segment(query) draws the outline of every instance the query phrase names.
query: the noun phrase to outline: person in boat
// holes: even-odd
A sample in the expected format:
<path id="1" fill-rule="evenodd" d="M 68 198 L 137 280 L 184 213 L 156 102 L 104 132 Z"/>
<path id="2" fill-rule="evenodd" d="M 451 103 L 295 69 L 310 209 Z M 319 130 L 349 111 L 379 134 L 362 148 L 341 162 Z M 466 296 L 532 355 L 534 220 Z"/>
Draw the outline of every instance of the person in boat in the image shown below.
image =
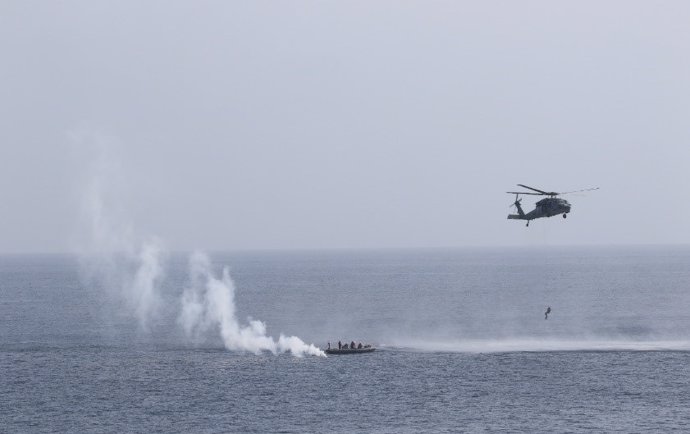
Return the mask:
<path id="1" fill-rule="evenodd" d="M 355 349 L 356 347 L 354 341 L 351 341 L 350 346 L 351 349 Z"/>
<path id="2" fill-rule="evenodd" d="M 339 350 L 343 348 L 342 347 L 341 341 L 338 341 L 338 348 Z"/>
<path id="3" fill-rule="evenodd" d="M 545 320 L 548 319 L 548 315 L 551 313 L 551 308 L 552 307 L 548 306 L 546 311 L 545 312 Z"/>
<path id="4" fill-rule="evenodd" d="M 327 345 L 327 349 L 330 350 L 331 349 L 330 342 L 328 342 Z"/>
<path id="5" fill-rule="evenodd" d="M 360 342 L 357 347 L 357 349 L 362 349 L 363 347 L 361 342 Z"/>

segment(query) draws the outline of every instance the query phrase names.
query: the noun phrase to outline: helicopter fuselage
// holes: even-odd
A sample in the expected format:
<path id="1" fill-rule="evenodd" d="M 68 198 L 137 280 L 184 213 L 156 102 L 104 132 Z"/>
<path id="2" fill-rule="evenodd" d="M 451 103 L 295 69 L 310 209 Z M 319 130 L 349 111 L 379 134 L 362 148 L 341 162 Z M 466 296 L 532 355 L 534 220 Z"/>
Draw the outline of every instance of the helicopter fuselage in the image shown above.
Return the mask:
<path id="1" fill-rule="evenodd" d="M 512 214 L 508 216 L 508 219 L 531 220 L 544 217 L 551 217 L 557 215 L 565 215 L 570 212 L 571 206 L 569 202 L 563 199 L 557 198 L 544 198 L 535 203 L 535 209 L 525 214 L 517 200 L 515 204 L 518 209 L 519 214 Z"/>
<path id="2" fill-rule="evenodd" d="M 529 212 L 527 215 L 533 215 L 532 219 L 542 217 L 550 217 L 561 214 L 565 215 L 571 211 L 571 205 L 566 200 L 558 198 L 545 198 L 535 203 L 535 209 Z"/>

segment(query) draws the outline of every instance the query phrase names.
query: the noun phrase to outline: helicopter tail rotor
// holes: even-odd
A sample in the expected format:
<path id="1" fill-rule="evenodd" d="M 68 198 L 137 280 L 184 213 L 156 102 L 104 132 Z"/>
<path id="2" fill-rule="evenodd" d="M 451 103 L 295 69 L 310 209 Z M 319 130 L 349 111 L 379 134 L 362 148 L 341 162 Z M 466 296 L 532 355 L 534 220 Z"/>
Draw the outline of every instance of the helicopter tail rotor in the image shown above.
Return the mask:
<path id="1" fill-rule="evenodd" d="M 518 218 L 522 218 L 526 215 L 525 214 L 521 206 L 521 202 L 522 198 L 519 198 L 519 194 L 516 194 L 515 202 L 509 206 L 516 208 L 516 209 L 518 213 L 517 215 L 511 215 L 507 218 L 514 218 L 512 219 Z"/>
<path id="2" fill-rule="evenodd" d="M 520 204 L 522 200 L 523 199 L 518 197 L 520 196 L 516 195 L 516 197 L 515 201 L 511 204 L 510 203 L 509 208 L 517 208 Z"/>

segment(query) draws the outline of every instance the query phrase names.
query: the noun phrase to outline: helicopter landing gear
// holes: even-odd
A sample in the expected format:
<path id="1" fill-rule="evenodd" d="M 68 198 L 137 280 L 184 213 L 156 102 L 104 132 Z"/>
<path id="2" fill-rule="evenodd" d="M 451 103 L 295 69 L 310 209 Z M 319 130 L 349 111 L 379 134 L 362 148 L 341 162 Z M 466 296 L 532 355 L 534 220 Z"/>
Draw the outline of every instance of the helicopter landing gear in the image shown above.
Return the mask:
<path id="1" fill-rule="evenodd" d="M 563 215 L 564 220 L 566 217 L 567 219 L 567 215 L 565 212 Z"/>

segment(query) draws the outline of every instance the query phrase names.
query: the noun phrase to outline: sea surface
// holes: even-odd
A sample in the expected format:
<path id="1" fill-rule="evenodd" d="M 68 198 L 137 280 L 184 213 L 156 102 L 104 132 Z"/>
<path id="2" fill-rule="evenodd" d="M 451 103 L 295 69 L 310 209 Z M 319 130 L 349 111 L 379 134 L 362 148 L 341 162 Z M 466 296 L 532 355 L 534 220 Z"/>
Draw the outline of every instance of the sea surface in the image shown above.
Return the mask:
<path id="1" fill-rule="evenodd" d="M 0 255 L 0 432 L 177 432 L 298 433 L 321 432 L 363 433 L 484 432 L 690 432 L 690 247 L 654 247 L 546 248 L 212 253 L 212 268 L 218 276 L 226 265 L 235 287 L 234 300 L 237 321 L 244 326 L 250 319 L 263 321 L 267 337 L 294 336 L 320 347 L 352 341 L 374 344 L 375 353 L 324 357 L 228 349 L 218 330 L 210 327 L 201 338 L 190 339 L 180 321 L 181 296 L 190 283 L 188 254 L 167 254 L 156 282 L 157 309 L 144 323 L 130 292 L 109 270 L 108 279 L 94 279 L 95 270 L 81 258 L 67 255 Z"/>

